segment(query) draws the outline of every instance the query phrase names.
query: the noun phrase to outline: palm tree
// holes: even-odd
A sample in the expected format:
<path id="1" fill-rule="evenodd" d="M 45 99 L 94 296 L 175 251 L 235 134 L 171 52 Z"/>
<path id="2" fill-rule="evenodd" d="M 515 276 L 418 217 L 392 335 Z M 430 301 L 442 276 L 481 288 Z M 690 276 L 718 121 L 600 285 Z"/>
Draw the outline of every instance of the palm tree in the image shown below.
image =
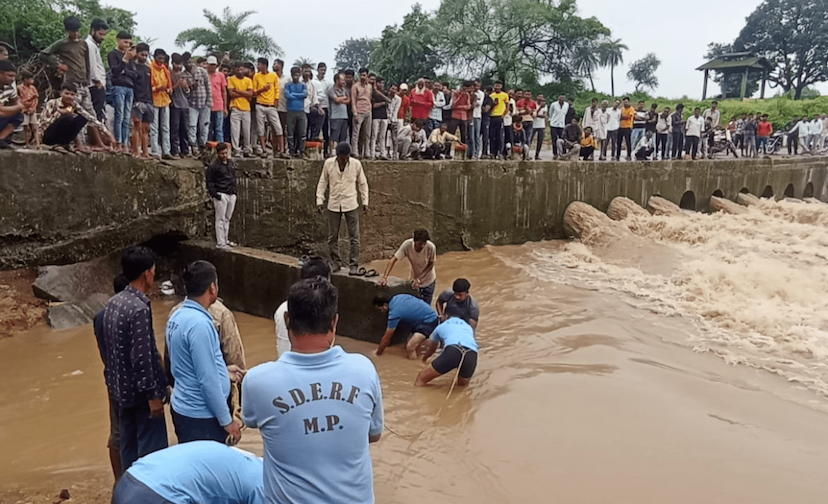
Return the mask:
<path id="1" fill-rule="evenodd" d="M 596 48 L 591 44 L 586 44 L 577 48 L 574 57 L 574 63 L 576 72 L 581 75 L 587 75 L 593 92 L 596 92 L 593 80 L 592 73 L 599 65 L 599 57 L 596 53 Z"/>
<path id="2" fill-rule="evenodd" d="M 293 66 L 301 68 L 304 65 L 310 65 L 311 69 L 316 67 L 316 63 L 310 58 L 303 57 L 299 57 L 293 62 Z"/>
<path id="3" fill-rule="evenodd" d="M 208 53 L 219 55 L 227 52 L 232 59 L 252 59 L 256 54 L 266 56 L 274 55 L 278 57 L 283 55 L 283 51 L 272 38 L 267 35 L 261 25 L 256 25 L 245 27 L 241 27 L 256 11 L 246 11 L 234 15 L 227 6 L 223 11 L 221 18 L 204 8 L 203 13 L 212 28 L 192 28 L 179 33 L 175 40 L 177 46 L 182 47 L 187 43 L 192 43 L 192 51 L 199 47 L 204 47 Z"/>
<path id="4" fill-rule="evenodd" d="M 611 92 L 613 96 L 615 96 L 614 87 L 614 67 L 623 64 L 623 51 L 629 50 L 627 46 L 621 42 L 621 38 L 617 39 L 605 39 L 599 46 L 600 62 L 601 66 L 605 67 L 609 66 L 611 70 Z"/>

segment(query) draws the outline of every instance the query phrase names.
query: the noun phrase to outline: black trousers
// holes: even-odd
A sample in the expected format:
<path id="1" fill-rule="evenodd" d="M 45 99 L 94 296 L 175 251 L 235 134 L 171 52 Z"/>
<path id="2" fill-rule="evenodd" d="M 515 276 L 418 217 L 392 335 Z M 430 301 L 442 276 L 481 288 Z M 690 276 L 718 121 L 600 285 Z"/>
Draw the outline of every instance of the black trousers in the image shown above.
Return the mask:
<path id="1" fill-rule="evenodd" d="M 326 158 L 329 152 L 330 128 L 330 122 L 329 115 L 330 117 L 330 112 L 329 108 L 322 108 L 325 113 L 322 125 L 322 132 L 324 143 L 323 152 Z"/>
<path id="2" fill-rule="evenodd" d="M 171 147 L 170 152 L 174 155 L 189 155 L 189 108 L 170 107 L 170 123 Z"/>
<path id="3" fill-rule="evenodd" d="M 791 137 L 789 134 L 788 139 L 787 149 L 789 155 L 794 154 L 794 155 L 798 154 L 798 145 L 799 147 L 798 135 Z"/>
<path id="4" fill-rule="evenodd" d="M 692 159 L 696 159 L 697 156 L 700 139 L 698 136 L 687 136 L 686 139 L 685 151 L 691 154 Z"/>
<path id="5" fill-rule="evenodd" d="M 456 135 L 459 128 L 461 140 L 464 144 L 468 144 L 468 127 L 469 121 L 452 118 L 447 131 L 453 135 Z"/>
<path id="6" fill-rule="evenodd" d="M 503 147 L 503 121 L 502 116 L 499 117 L 491 116 L 489 124 L 489 139 L 490 155 L 493 157 L 502 153 Z"/>
<path id="7" fill-rule="evenodd" d="M 628 128 L 619 128 L 618 133 L 618 140 L 616 144 L 615 154 L 615 158 L 620 159 L 622 147 L 622 139 L 626 146 L 627 157 L 631 157 L 632 153 L 631 142 L 631 135 L 632 129 Z"/>
<path id="8" fill-rule="evenodd" d="M 672 149 L 672 157 L 675 159 L 680 159 L 682 156 L 684 143 L 683 134 L 681 131 L 672 133 L 673 138 Z"/>
<path id="9" fill-rule="evenodd" d="M 552 143 L 553 155 L 557 156 L 559 154 L 557 144 L 557 140 L 563 137 L 563 133 L 564 129 L 563 128 L 553 127 L 550 126 L 551 141 Z"/>
<path id="10" fill-rule="evenodd" d="M 636 152 L 635 157 L 638 160 L 644 160 L 648 158 L 649 158 L 649 156 L 653 154 L 654 150 L 652 147 L 650 147 L 645 149 L 641 149 Z"/>
<path id="11" fill-rule="evenodd" d="M 448 143 L 442 144 L 438 143 L 432 144 L 425 149 L 424 156 L 425 159 L 439 159 L 441 155 L 449 156 L 451 152 L 451 142 L 446 142 Z"/>
<path id="12" fill-rule="evenodd" d="M 91 86 L 89 89 L 91 99 L 95 113 L 97 119 L 101 121 L 105 120 L 106 89 L 99 88 L 96 86 Z"/>
<path id="13" fill-rule="evenodd" d="M 506 127 L 504 125 L 504 143 L 503 156 L 509 157 L 511 153 L 507 151 L 507 145 L 513 147 L 514 145 L 514 131 L 512 126 Z"/>
<path id="14" fill-rule="evenodd" d="M 82 116 L 74 114 L 63 114 L 44 131 L 42 142 L 45 145 L 58 145 L 58 146 L 71 144 L 86 125 L 88 121 Z"/>
<path id="15" fill-rule="evenodd" d="M 490 124 L 490 115 L 482 115 L 481 120 L 481 126 L 482 146 L 481 155 L 485 156 L 489 154 L 489 146 L 490 140 L 489 136 Z"/>
<path id="16" fill-rule="evenodd" d="M 667 146 L 668 134 L 666 133 L 658 133 L 656 136 L 656 153 L 661 149 L 661 157 L 662 161 L 665 158 Z"/>

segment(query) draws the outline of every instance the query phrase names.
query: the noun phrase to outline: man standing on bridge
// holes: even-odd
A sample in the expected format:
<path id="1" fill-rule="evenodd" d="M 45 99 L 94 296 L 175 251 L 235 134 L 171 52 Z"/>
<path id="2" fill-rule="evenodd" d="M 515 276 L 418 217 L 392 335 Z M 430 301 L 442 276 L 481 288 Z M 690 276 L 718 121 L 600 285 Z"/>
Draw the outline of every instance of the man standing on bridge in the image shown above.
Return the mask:
<path id="1" fill-rule="evenodd" d="M 374 503 L 372 464 L 368 444 L 379 440 L 383 430 L 383 404 L 379 377 L 371 361 L 363 355 L 346 353 L 341 347 L 334 346 L 338 319 L 338 291 L 326 278 L 318 277 L 298 281 L 289 289 L 287 313 L 284 318 L 288 328 L 292 351 L 284 354 L 278 360 L 259 365 L 249 371 L 242 385 L 242 416 L 246 426 L 260 429 L 264 444 L 264 493 L 267 502 L 322 502 L 334 504 Z"/>

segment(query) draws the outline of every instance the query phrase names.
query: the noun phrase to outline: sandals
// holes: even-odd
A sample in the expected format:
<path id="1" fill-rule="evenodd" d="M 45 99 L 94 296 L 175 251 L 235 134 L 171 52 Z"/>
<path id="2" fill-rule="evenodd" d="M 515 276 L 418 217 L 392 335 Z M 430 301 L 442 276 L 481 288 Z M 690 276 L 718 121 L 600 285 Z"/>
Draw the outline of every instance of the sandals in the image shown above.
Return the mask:
<path id="1" fill-rule="evenodd" d="M 373 269 L 367 270 L 363 267 L 360 267 L 358 270 L 354 271 L 353 270 L 349 272 L 349 276 L 356 276 L 369 278 L 379 276 L 378 270 Z"/>
<path id="2" fill-rule="evenodd" d="M 368 269 L 364 274 L 365 277 L 368 278 L 380 276 L 377 270 L 373 269 Z"/>

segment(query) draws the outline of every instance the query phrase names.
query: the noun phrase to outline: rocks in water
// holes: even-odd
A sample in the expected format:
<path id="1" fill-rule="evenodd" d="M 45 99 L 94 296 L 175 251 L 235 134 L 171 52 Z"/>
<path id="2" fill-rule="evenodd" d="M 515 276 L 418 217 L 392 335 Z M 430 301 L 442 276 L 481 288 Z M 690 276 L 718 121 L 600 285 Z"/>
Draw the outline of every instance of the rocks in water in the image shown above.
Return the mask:
<path id="1" fill-rule="evenodd" d="M 676 204 L 666 199 L 659 196 L 652 196 L 648 201 L 648 208 L 650 208 L 654 215 L 684 215 L 684 211 Z"/>
<path id="2" fill-rule="evenodd" d="M 634 215 L 645 217 L 649 217 L 650 213 L 632 200 L 626 197 L 620 196 L 612 200 L 607 211 L 607 215 L 613 220 L 622 220 L 629 216 Z"/>
<path id="3" fill-rule="evenodd" d="M 62 500 L 70 500 L 72 497 L 68 489 L 62 489 L 59 495 L 59 499 Z"/>
<path id="4" fill-rule="evenodd" d="M 89 323 L 94 317 L 94 315 L 104 307 L 110 296 L 109 294 L 101 293 L 95 293 L 85 300 L 72 302 L 59 303 L 50 305 L 47 311 L 47 321 L 52 328 L 57 329 L 66 329 Z"/>
<path id="5" fill-rule="evenodd" d="M 748 209 L 745 207 L 727 199 L 715 196 L 710 196 L 710 206 L 715 210 L 730 214 L 734 214 L 738 215 L 747 213 Z"/>

